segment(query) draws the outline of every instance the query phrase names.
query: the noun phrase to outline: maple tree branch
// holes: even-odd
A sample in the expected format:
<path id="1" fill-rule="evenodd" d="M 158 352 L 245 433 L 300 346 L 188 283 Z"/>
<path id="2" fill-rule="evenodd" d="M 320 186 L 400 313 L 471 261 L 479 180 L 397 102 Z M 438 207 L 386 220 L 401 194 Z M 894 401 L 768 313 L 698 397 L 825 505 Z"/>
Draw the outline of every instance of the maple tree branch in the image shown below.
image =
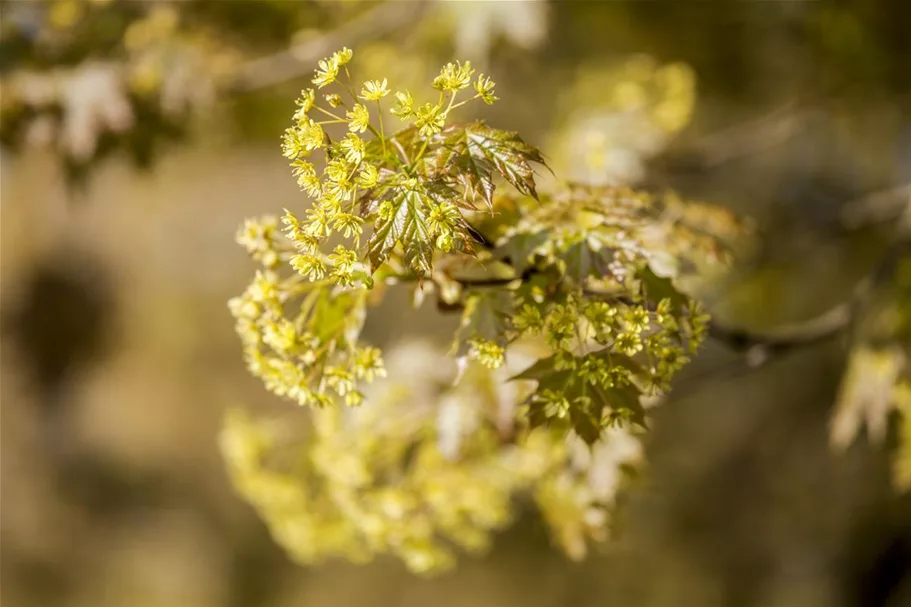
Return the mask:
<path id="1" fill-rule="evenodd" d="M 911 220 L 911 181 L 893 187 L 873 192 L 851 201 L 845 204 L 841 213 L 840 221 L 846 229 L 853 229 L 876 224 L 887 224 L 900 221 L 903 216 Z"/>
<path id="2" fill-rule="evenodd" d="M 712 318 L 709 324 L 709 335 L 712 339 L 725 345 L 733 351 L 747 354 L 749 365 L 754 367 L 766 363 L 772 355 L 779 355 L 799 347 L 809 346 L 827 341 L 840 335 L 850 327 L 858 302 L 868 289 L 866 280 L 851 300 L 842 303 L 822 314 L 808 321 L 783 325 L 767 332 L 756 332 L 743 328 L 731 326 Z M 467 288 L 504 286 L 519 281 L 527 281 L 536 271 L 532 267 L 518 276 L 502 278 L 461 279 L 449 276 L 454 281 Z M 437 304 L 438 310 L 446 312 L 460 312 L 464 306 L 459 303 L 447 303 L 440 300 Z M 615 300 L 631 303 L 621 295 L 615 296 L 608 296 Z"/>
<path id="3" fill-rule="evenodd" d="M 822 314 L 808 321 L 783 325 L 769 332 L 756 332 L 743 328 L 729 326 L 714 319 L 709 322 L 709 335 L 713 340 L 722 343 L 735 352 L 746 353 L 749 365 L 755 367 L 764 364 L 772 355 L 780 355 L 799 347 L 810 346 L 824 342 L 839 336 L 850 327 L 854 314 L 855 305 L 853 300 L 842 303 Z"/>

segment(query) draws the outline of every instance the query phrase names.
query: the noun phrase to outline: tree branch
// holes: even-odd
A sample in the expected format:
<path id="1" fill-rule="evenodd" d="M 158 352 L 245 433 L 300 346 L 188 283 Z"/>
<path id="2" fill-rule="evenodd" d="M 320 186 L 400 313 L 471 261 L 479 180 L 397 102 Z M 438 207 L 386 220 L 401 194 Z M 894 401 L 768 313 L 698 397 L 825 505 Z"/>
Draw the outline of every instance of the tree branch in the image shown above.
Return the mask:
<path id="1" fill-rule="evenodd" d="M 652 162 L 652 171 L 674 171 L 678 170 L 695 171 L 704 171 L 717 168 L 727 163 L 765 151 L 785 143 L 805 129 L 811 120 L 820 115 L 819 111 L 798 106 L 796 102 L 791 102 L 774 110 L 766 115 L 727 127 L 707 135 L 678 149 L 672 149 Z"/>
<path id="2" fill-rule="evenodd" d="M 891 188 L 874 192 L 845 204 L 841 214 L 841 222 L 846 229 L 854 229 L 870 225 L 900 221 L 904 215 L 907 221 L 911 221 L 911 181 Z"/>
<path id="3" fill-rule="evenodd" d="M 426 0 L 385 2 L 367 11 L 333 31 L 283 51 L 251 61 L 242 66 L 228 90 L 235 92 L 247 92 L 265 88 L 300 77 L 310 71 L 315 62 L 341 47 L 372 40 L 391 33 L 398 29 L 416 21 L 423 15 L 427 7 Z"/>
<path id="4" fill-rule="evenodd" d="M 755 332 L 745 329 L 728 326 L 715 320 L 710 321 L 709 336 L 734 351 L 746 353 L 749 366 L 757 367 L 768 361 L 771 356 L 782 354 L 799 347 L 810 346 L 830 340 L 843 333 L 851 325 L 856 299 L 851 300 L 838 305 L 819 316 L 806 322 L 783 325 L 770 332 Z"/>
<path id="5" fill-rule="evenodd" d="M 865 280 L 857 288 L 854 296 L 849 300 L 808 321 L 781 325 L 772 331 L 764 332 L 756 332 L 743 328 L 730 326 L 713 319 L 709 324 L 709 336 L 736 352 L 746 353 L 748 366 L 755 367 L 762 365 L 775 355 L 780 355 L 800 347 L 810 346 L 830 340 L 845 332 L 850 327 L 859 303 L 869 290 L 869 281 Z M 504 278 L 461 279 L 450 276 L 450 279 L 467 288 L 504 286 L 519 281 L 526 281 L 536 272 L 531 267 L 519 276 Z M 442 312 L 459 312 L 464 307 L 458 303 L 454 304 L 437 301 L 437 307 Z M 610 297 L 619 302 L 631 303 L 628 299 L 621 295 Z M 599 296 L 597 292 L 588 295 Z"/>

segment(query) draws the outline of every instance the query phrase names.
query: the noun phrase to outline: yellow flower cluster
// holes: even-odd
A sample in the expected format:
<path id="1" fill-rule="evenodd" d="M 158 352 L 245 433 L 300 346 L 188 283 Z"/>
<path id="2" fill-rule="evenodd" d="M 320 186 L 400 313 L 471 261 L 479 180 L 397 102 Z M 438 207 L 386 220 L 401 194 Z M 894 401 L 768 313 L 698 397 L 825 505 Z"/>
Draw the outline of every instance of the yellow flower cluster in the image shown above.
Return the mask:
<path id="1" fill-rule="evenodd" d="M 229 308 L 236 321 L 236 331 L 241 339 L 248 368 L 252 374 L 262 379 L 269 390 L 303 405 L 322 407 L 332 405 L 337 398 L 350 406 L 359 406 L 363 398 L 360 386 L 386 374 L 379 349 L 357 343 L 364 316 L 367 292 L 363 290 L 345 290 L 327 283 L 305 281 L 301 274 L 322 278 L 330 270 L 338 283 L 343 283 L 357 272 L 360 267 L 344 247 L 324 257 L 300 255 L 282 235 L 274 216 L 258 220 L 247 220 L 236 238 L 264 268 L 257 273 L 242 295 L 229 300 Z M 300 272 L 282 280 L 277 269 L 282 261 L 289 262 Z"/>
<path id="2" fill-rule="evenodd" d="M 370 273 L 359 272 L 358 262 L 371 250 L 374 267 L 386 259 L 400 240 L 407 260 L 416 260 L 413 270 L 429 270 L 432 248 L 449 252 L 458 237 L 457 229 L 461 214 L 454 204 L 427 189 L 436 176 L 430 175 L 425 158 L 441 143 L 430 140 L 441 132 L 451 111 L 474 98 L 492 104 L 494 83 L 482 75 L 475 81 L 476 96 L 456 103 L 457 92 L 470 86 L 474 72 L 470 62 L 446 64 L 432 84 L 441 92 L 438 102 L 416 105 L 411 91 L 394 91 L 395 105 L 390 111 L 417 130 L 417 138 L 407 129 L 387 136 L 383 116 L 382 100 L 392 92 L 387 79 L 365 81 L 355 96 L 347 66 L 354 53 L 346 48 L 321 61 L 312 82 L 320 89 L 337 83 L 343 91 L 323 95 L 330 108 L 319 105 L 315 89 L 302 90 L 293 121 L 282 137 L 282 151 L 291 163 L 298 185 L 315 201 L 302 219 L 289 211 L 284 216 L 287 234 L 298 251 L 291 261 L 293 267 L 310 280 L 328 279 L 346 287 L 370 287 Z M 336 232 L 351 242 L 326 257 L 319 254 L 320 246 Z M 361 239 L 368 221 L 374 221 L 373 240 L 362 247 Z M 326 153 L 321 172 L 309 157 L 318 149 Z M 335 124 L 346 125 L 348 132 L 341 136 L 329 136 Z M 375 120 L 367 106 L 373 102 L 376 107 Z M 406 244 L 406 234 L 416 242 Z M 411 246 L 420 251 L 410 255 Z"/>
<path id="3" fill-rule="evenodd" d="M 394 91 L 396 105 L 389 111 L 409 124 L 402 132 L 386 135 L 381 101 L 391 93 L 387 79 L 367 80 L 355 95 L 347 67 L 354 53 L 344 48 L 319 62 L 313 81 L 316 88 L 305 89 L 297 100 L 292 124 L 282 135 L 282 150 L 301 189 L 313 200 L 303 214 L 286 208 L 280 226 L 274 218 L 246 222 L 236 239 L 263 267 L 244 294 L 230 302 L 250 370 L 275 393 L 307 405 L 326 406 L 336 398 L 356 406 L 364 399 L 358 386 L 383 373 L 379 351 L 363 349 L 357 341 L 375 271 L 386 262 L 422 279 L 431 269 L 435 252 L 448 252 L 469 238 L 459 205 L 461 192 L 441 182 L 435 160 L 446 143 L 432 139 L 440 134 L 451 111 L 473 99 L 492 103 L 494 83 L 482 75 L 475 82 L 476 95 L 456 103 L 457 93 L 471 85 L 474 72 L 470 63 L 447 63 L 433 83 L 440 93 L 437 103 L 416 104 L 410 91 Z M 479 138 L 479 145 L 513 145 L 495 151 L 529 155 L 522 142 L 506 132 L 480 131 L 477 137 L 499 137 L 508 143 Z M 502 363 L 502 348 L 494 344 L 478 343 L 479 351 L 491 367 Z M 296 272 L 285 279 L 280 271 L 284 264 Z M 328 249 L 327 241 L 341 236 L 346 240 Z M 339 92 L 323 92 L 330 85 L 338 85 Z M 313 152 L 322 152 L 324 159 L 313 160 Z M 493 186 L 477 184 L 475 188 L 492 190 Z"/>

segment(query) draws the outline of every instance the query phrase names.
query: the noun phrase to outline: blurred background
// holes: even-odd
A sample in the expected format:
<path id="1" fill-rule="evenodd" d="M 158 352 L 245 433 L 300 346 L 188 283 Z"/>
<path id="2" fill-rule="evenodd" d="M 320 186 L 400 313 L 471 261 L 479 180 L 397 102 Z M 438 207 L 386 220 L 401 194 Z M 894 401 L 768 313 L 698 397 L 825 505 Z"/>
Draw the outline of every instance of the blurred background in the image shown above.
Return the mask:
<path id="1" fill-rule="evenodd" d="M 279 140 L 316 60 L 345 45 L 354 49 L 365 77 L 388 76 L 393 88 L 429 83 L 442 63 L 461 57 L 495 78 L 500 101 L 482 116 L 540 146 L 557 173 L 582 181 L 677 189 L 682 195 L 724 206 L 754 220 L 758 242 L 727 279 L 704 295 L 713 314 L 729 325 L 761 332 L 814 319 L 843 303 L 889 252 L 911 184 L 911 4 L 887 0 L 705 2 L 205 0 L 0 0 L 0 189 L 0 295 L 2 339 L 0 445 L 0 598 L 5 606 L 141 607 L 414 605 L 833 606 L 911 606 L 911 497 L 893 484 L 891 431 L 882 443 L 863 434 L 846 449 L 833 450 L 829 434 L 853 333 L 761 353 L 711 342 L 655 414 L 646 449 L 648 475 L 620 498 L 622 533 L 583 563 L 572 563 L 552 547 L 542 522 L 531 510 L 481 558 L 462 558 L 456 571 L 431 579 L 416 578 L 391 559 L 360 566 L 340 562 L 305 568 L 291 563 L 250 507 L 232 491 L 216 441 L 226 406 L 287 407 L 246 372 L 225 301 L 243 289 L 254 267 L 232 237 L 245 217 L 306 205 L 279 150 Z M 371 336 L 382 344 L 412 334 L 446 335 L 432 314 L 387 305 Z"/>

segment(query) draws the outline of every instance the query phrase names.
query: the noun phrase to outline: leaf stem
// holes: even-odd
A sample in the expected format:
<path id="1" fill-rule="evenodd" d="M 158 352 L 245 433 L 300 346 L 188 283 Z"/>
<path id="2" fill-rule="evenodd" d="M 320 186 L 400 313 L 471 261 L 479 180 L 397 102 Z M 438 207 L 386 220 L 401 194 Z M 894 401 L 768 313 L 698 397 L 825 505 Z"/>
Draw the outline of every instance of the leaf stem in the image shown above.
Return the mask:
<path id="1" fill-rule="evenodd" d="M 376 103 L 378 115 L 380 126 L 380 135 L 382 148 L 382 152 L 384 159 L 386 155 L 386 140 L 384 134 L 384 123 L 382 111 L 380 103 L 380 99 L 376 99 Z"/>
<path id="2" fill-rule="evenodd" d="M 315 104 L 313 108 L 332 118 L 342 122 L 346 122 L 348 121 L 335 114 Z"/>
<path id="3" fill-rule="evenodd" d="M 457 95 L 458 91 L 453 91 L 448 105 L 446 109 L 442 115 L 444 119 L 448 116 L 449 112 L 453 109 L 454 105 L 453 105 Z"/>
<path id="4" fill-rule="evenodd" d="M 403 162 L 407 165 L 410 165 L 411 162 L 407 155 L 407 154 L 400 142 L 399 142 L 394 136 L 390 138 L 390 142 L 394 145 L 402 157 Z"/>

